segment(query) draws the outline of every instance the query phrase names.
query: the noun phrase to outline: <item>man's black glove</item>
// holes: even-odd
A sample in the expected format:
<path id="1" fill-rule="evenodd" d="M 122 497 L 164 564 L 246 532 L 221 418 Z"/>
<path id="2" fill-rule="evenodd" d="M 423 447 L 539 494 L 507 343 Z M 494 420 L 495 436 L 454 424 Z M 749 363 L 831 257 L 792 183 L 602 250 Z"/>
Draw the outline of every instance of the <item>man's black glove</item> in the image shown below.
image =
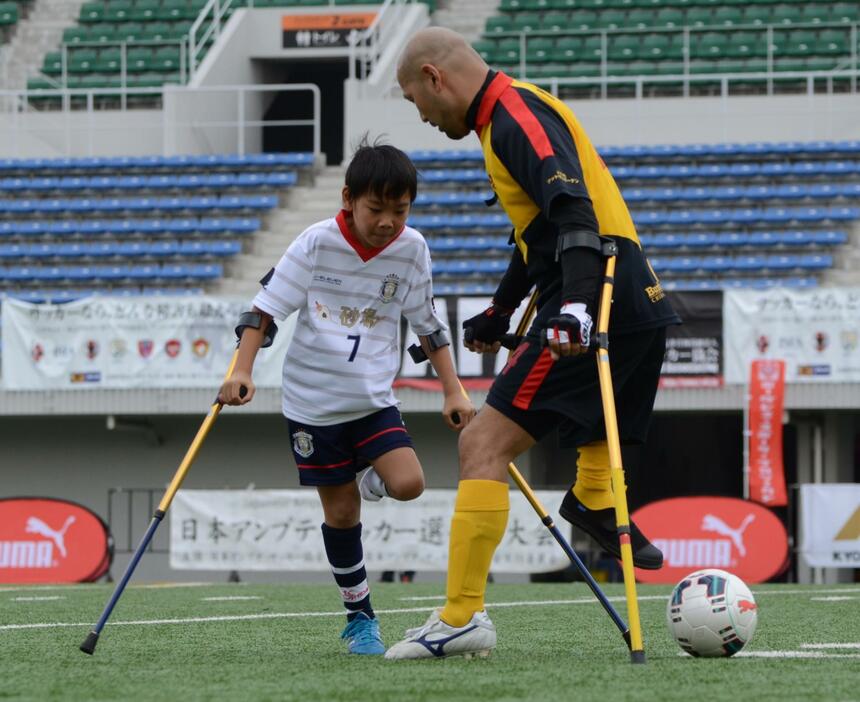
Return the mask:
<path id="1" fill-rule="evenodd" d="M 500 340 L 507 331 L 509 327 L 513 310 L 502 307 L 494 303 L 484 311 L 462 322 L 464 333 L 464 339 L 468 342 L 477 341 L 490 344 Z"/>
<path id="2" fill-rule="evenodd" d="M 580 345 L 584 351 L 589 347 L 593 323 L 584 303 L 567 303 L 561 306 L 559 315 L 549 318 L 545 325 L 545 332 L 542 336 L 542 346 L 550 345 L 550 342 L 555 341 L 559 344 L 567 343 Z"/>

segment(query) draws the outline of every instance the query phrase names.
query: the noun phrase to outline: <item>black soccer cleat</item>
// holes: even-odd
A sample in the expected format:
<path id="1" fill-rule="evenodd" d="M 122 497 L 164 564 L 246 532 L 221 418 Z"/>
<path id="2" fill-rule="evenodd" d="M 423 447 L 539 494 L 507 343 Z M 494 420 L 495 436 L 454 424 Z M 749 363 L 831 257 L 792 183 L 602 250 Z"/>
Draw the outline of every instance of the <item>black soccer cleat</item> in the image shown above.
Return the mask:
<path id="1" fill-rule="evenodd" d="M 620 560 L 621 554 L 614 509 L 590 510 L 577 499 L 572 490 L 568 489 L 558 513 L 574 526 L 584 531 L 598 542 L 603 549 Z M 634 566 L 643 569 L 654 570 L 661 569 L 663 562 L 663 553 L 648 541 L 632 520 L 630 520 L 631 542 Z"/>

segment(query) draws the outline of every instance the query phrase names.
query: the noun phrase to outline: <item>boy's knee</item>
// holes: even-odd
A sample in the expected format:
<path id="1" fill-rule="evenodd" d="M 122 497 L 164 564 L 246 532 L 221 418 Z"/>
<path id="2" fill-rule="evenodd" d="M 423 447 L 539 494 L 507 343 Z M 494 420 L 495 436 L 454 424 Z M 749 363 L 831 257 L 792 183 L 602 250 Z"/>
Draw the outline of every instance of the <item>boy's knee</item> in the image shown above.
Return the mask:
<path id="1" fill-rule="evenodd" d="M 416 499 L 423 493 L 425 486 L 423 475 L 417 475 L 404 478 L 400 477 L 392 485 L 385 485 L 390 496 L 400 501 L 408 501 Z"/>

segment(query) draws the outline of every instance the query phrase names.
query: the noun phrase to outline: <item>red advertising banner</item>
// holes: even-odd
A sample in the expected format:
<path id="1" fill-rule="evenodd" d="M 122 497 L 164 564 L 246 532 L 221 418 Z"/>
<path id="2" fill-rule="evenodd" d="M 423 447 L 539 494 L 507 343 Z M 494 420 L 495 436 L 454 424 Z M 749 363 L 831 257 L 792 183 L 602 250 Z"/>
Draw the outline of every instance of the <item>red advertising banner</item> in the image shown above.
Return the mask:
<path id="1" fill-rule="evenodd" d="M 749 397 L 749 495 L 750 499 L 772 507 L 787 505 L 782 446 L 782 424 L 785 371 L 785 362 L 781 360 L 758 359 L 751 362 Z"/>
<path id="2" fill-rule="evenodd" d="M 675 583 L 693 571 L 705 568 L 719 568 L 733 573 L 749 584 L 763 582 L 783 571 L 788 562 L 788 541 L 786 531 L 781 521 L 767 508 L 746 500 L 723 497 L 682 497 L 662 500 L 645 505 L 632 515 L 637 525 L 663 553 L 664 563 L 660 570 L 636 570 L 637 579 L 646 583 Z"/>
<path id="3" fill-rule="evenodd" d="M 112 553 L 111 541 L 106 524 L 95 513 L 76 503 L 50 498 L 0 498 L 0 583 L 50 583 L 91 582 L 102 576 L 110 565 Z"/>

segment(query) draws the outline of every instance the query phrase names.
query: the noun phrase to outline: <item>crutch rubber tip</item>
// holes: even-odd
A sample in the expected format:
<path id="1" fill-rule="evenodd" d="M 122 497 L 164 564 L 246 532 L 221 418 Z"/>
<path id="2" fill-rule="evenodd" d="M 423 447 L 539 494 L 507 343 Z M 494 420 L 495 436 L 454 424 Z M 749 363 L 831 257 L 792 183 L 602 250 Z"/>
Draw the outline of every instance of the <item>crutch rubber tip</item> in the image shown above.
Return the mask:
<path id="1" fill-rule="evenodd" d="M 627 629 L 622 634 L 625 641 L 628 647 L 628 649 L 632 651 L 632 646 L 631 637 L 629 629 Z"/>
<path id="2" fill-rule="evenodd" d="M 631 664 L 646 664 L 646 657 L 644 651 L 631 651 Z"/>
<path id="3" fill-rule="evenodd" d="M 96 646 L 99 638 L 99 632 L 91 631 L 86 638 L 83 643 L 79 647 L 81 651 L 89 655 L 93 655 Z"/>

